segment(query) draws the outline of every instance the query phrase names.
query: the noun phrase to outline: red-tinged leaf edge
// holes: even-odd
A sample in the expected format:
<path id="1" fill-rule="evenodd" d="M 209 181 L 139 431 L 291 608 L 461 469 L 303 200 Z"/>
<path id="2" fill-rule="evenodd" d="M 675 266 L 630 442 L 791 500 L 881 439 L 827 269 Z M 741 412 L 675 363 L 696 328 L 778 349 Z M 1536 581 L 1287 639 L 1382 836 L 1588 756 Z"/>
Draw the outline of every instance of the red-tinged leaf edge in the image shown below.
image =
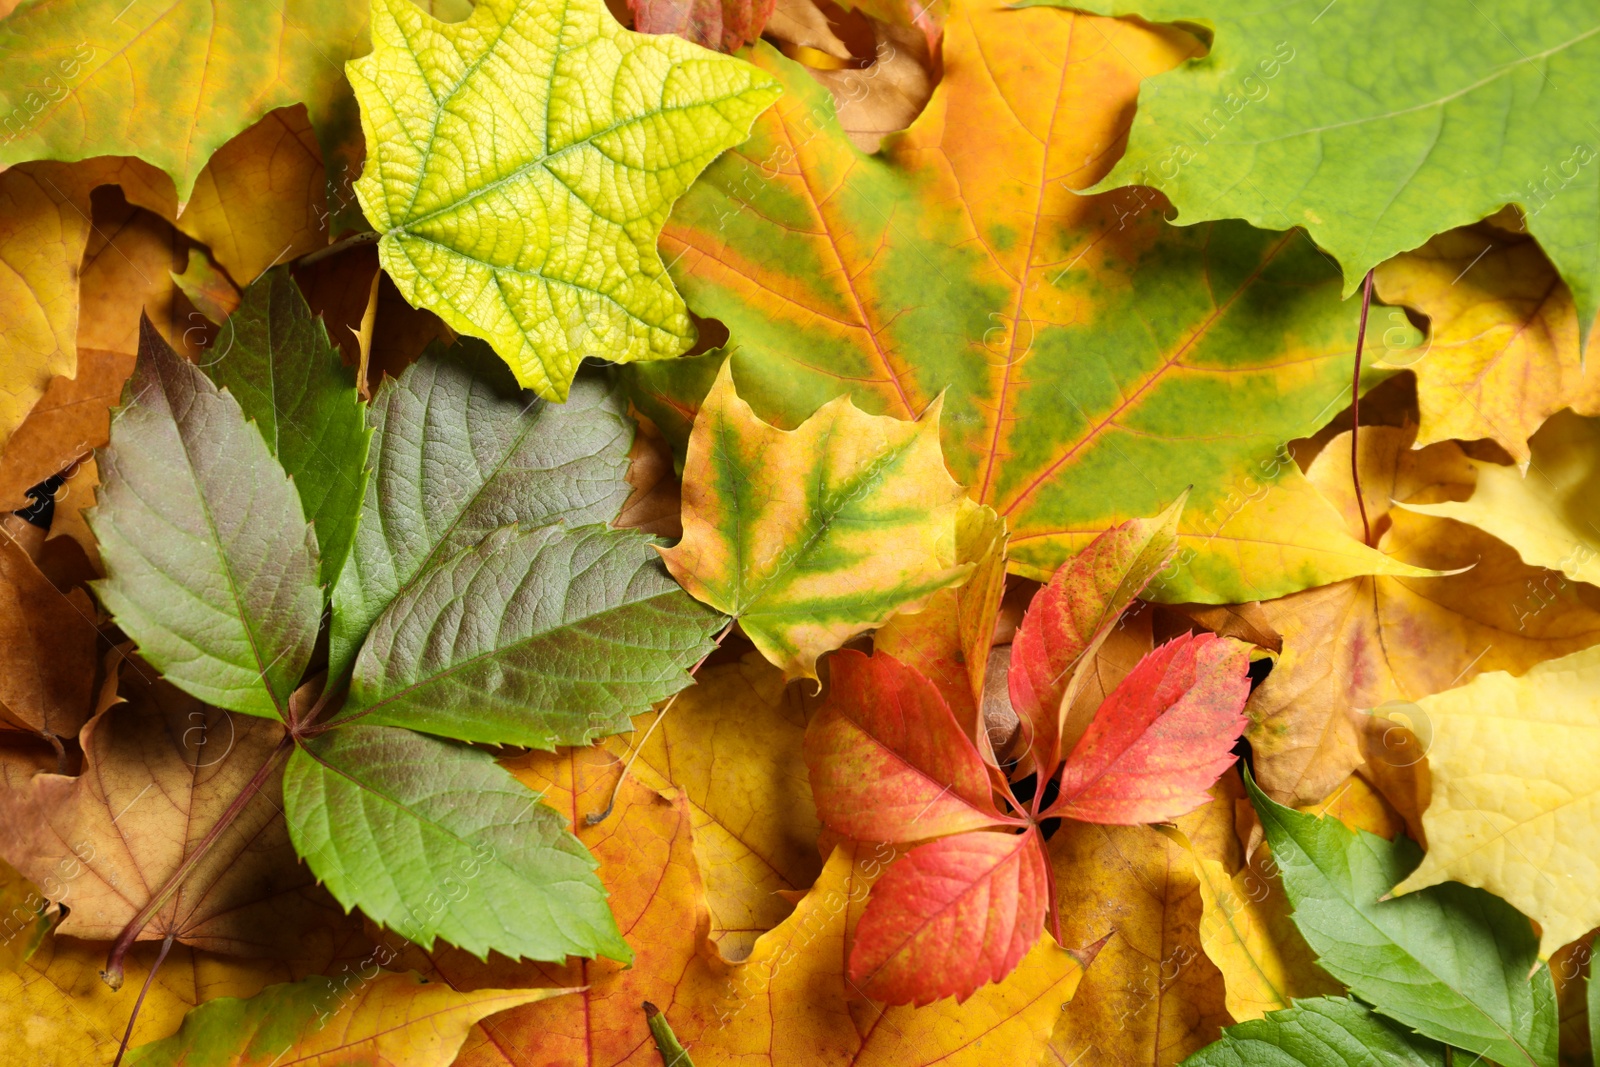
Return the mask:
<path id="1" fill-rule="evenodd" d="M 1133 825 L 1167 821 L 1191 811 L 1208 801 L 1207 790 L 1234 761 L 1232 749 L 1248 722 L 1243 710 L 1249 694 L 1248 651 L 1244 644 L 1207 633 L 1183 635 L 1149 653 L 1105 700 L 1062 768 L 1058 800 L 1043 814 L 1102 824 Z"/>
<path id="2" fill-rule="evenodd" d="M 832 655 L 827 702 L 807 727 L 803 750 L 818 811 L 824 823 L 836 832 L 860 840 L 903 843 L 991 827 L 1026 825 L 1024 820 L 1003 815 L 994 805 L 987 768 L 936 686 L 916 670 L 881 652 L 868 656 L 847 648 Z"/>
<path id="3" fill-rule="evenodd" d="M 1123 612 L 1169 562 L 1178 548 L 1177 523 L 1187 499 L 1187 493 L 1155 518 L 1130 520 L 1098 536 L 1085 548 L 1063 564 L 1035 596 L 1014 639 L 1008 684 L 1013 707 L 1030 733 L 1034 759 L 1049 772 L 1060 757 L 1062 718 L 1078 667 L 1092 658 Z"/>
<path id="4" fill-rule="evenodd" d="M 896 860 L 874 886 L 855 933 L 848 964 L 849 977 L 866 996 L 889 1003 L 921 1006 L 952 995 L 961 1003 L 987 983 L 1000 981 L 1017 966 L 1042 933 L 1048 898 L 1048 865 L 1039 831 L 1032 827 L 1019 835 L 987 830 L 965 833 L 922 844 Z"/>

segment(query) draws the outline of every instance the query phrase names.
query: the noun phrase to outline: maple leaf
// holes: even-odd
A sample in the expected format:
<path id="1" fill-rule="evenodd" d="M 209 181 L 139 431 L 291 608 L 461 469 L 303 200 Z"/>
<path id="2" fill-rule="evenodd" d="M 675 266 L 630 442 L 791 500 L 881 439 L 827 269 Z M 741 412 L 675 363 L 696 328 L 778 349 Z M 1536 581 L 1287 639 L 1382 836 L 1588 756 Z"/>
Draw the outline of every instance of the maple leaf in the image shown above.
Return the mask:
<path id="1" fill-rule="evenodd" d="M 1564 411 L 1553 416 L 1528 440 L 1529 471 L 1470 458 L 1476 477 L 1471 496 L 1465 500 L 1401 504 L 1410 512 L 1459 520 L 1486 532 L 1515 548 L 1521 559 L 1532 567 L 1558 571 L 1572 579 L 1593 584 L 1600 580 L 1600 544 L 1593 524 L 1600 516 L 1595 509 L 1596 459 L 1600 452 L 1600 421 Z M 1526 616 L 1535 617 L 1552 601 L 1553 587 L 1531 571 L 1526 595 L 1518 604 Z"/>
<path id="2" fill-rule="evenodd" d="M 1268 1057 L 1274 1062 L 1309 1067 L 1341 1067 L 1355 1059 L 1376 1059 L 1396 1067 L 1443 1067 L 1448 1062 L 1445 1048 L 1380 1017 L 1356 1000 L 1330 997 L 1299 999 L 1293 1006 L 1224 1029 L 1222 1038 L 1186 1061 L 1196 1067 L 1242 1067 Z"/>
<path id="3" fill-rule="evenodd" d="M 741 61 L 708 52 L 678 38 L 639 35 L 620 27 L 600 0 L 571 0 L 551 22 L 549 8 L 532 0 L 484 0 L 462 24 L 442 24 L 403 0 L 373 0 L 373 53 L 346 66 L 359 101 L 369 157 L 354 190 L 380 238 L 382 266 L 410 302 L 433 309 L 456 331 L 488 339 L 522 382 L 550 400 L 564 400 L 580 359 L 592 355 L 620 362 L 674 357 L 690 347 L 696 333 L 656 251 L 656 236 L 671 204 L 719 152 L 744 139 L 750 123 L 778 94 L 770 78 Z"/>
<path id="4" fill-rule="evenodd" d="M 1594 724 L 1596 682 L 1600 677 L 1600 652 L 1592 649 L 1539 664 L 1519 677 L 1500 671 L 1483 673 L 1466 685 L 1418 701 L 1434 732 L 1428 756 L 1433 785 L 1432 801 L 1421 815 L 1429 846 L 1421 864 L 1395 891 L 1407 894 L 1449 880 L 1488 889 L 1540 923 L 1540 954 L 1546 957 L 1600 923 L 1600 913 L 1586 884 L 1595 849 L 1587 839 L 1596 823 L 1594 769 L 1600 765 L 1600 744 Z"/>
<path id="5" fill-rule="evenodd" d="M 95 675 L 97 633 L 93 606 L 80 588 L 63 595 L 46 577 L 18 542 L 0 530 L 0 724 L 11 724 L 51 737 L 72 739 L 92 712 L 90 695 Z"/>
<path id="6" fill-rule="evenodd" d="M 1084 6 L 1110 14 L 1137 14 L 1152 20 L 1202 19 L 1215 29 L 1215 45 L 1205 59 L 1161 76 L 1142 94 L 1125 156 L 1097 188 L 1137 183 L 1160 188 L 1187 222 L 1234 217 L 1279 230 L 1300 225 L 1344 267 L 1346 293 L 1353 292 L 1369 268 L 1452 227 L 1476 222 L 1511 202 L 1522 204 L 1531 230 L 1555 262 L 1575 295 L 1581 323 L 1593 323 L 1600 300 L 1600 226 L 1586 207 L 1599 182 L 1586 118 L 1600 94 L 1593 72 L 1597 55 L 1595 14 L 1550 0 L 1527 4 L 1448 2 L 1399 12 L 1367 0 L 1326 11 L 1312 0 L 1267 10 L 1184 0 L 1102 0 Z M 1428 40 L 1427 54 L 1413 55 L 1406 43 Z M 1398 64 L 1406 64 L 1407 78 L 1389 77 Z M 1565 86 L 1560 95 L 1542 91 L 1553 83 Z"/>
<path id="7" fill-rule="evenodd" d="M 1386 301 L 1415 308 L 1430 318 L 1430 336 L 1425 350 L 1396 353 L 1387 363 L 1415 372 L 1421 421 L 1415 446 L 1422 447 L 1452 438 L 1494 440 L 1521 465 L 1529 460 L 1528 439 L 1547 418 L 1565 406 L 1585 415 L 1600 415 L 1600 373 L 1581 359 L 1579 323 L 1571 294 L 1535 241 L 1490 223 L 1439 234 L 1422 247 L 1385 261 L 1374 272 L 1376 291 Z"/>
<path id="8" fill-rule="evenodd" d="M 37 159 L 79 160 L 97 156 L 137 156 L 170 175 L 180 203 L 188 200 L 202 166 L 224 143 L 275 108 L 305 101 L 313 122 L 330 142 L 337 141 L 350 100 L 338 67 L 363 38 L 368 14 L 362 0 L 309 3 L 289 0 L 221 9 L 199 0 L 129 9 L 113 0 L 76 0 L 68 5 L 31 0 L 18 6 L 0 27 L 0 112 L 7 135 L 0 149 L 0 164 Z"/>
<path id="9" fill-rule="evenodd" d="M 680 444 L 722 358 L 729 360 L 741 394 L 765 420 L 788 427 L 843 392 L 871 413 L 917 418 L 942 391 L 944 452 L 956 478 L 1008 522 L 1012 571 L 1045 581 L 1075 549 L 1130 517 L 1157 513 L 1194 485 L 1181 529 L 1184 563 L 1157 591 L 1163 600 L 1231 603 L 1261 599 L 1359 574 L 1406 569 L 1347 535 L 1280 448 L 1287 439 L 1310 434 L 1348 400 L 1355 319 L 1338 299 L 1337 273 L 1303 238 L 1226 225 L 1178 229 L 1161 221 L 1159 198 L 1074 193 L 1102 173 L 1123 136 L 1142 72 L 1170 67 L 1199 47 L 1184 33 L 1057 11 L 1008 9 L 988 0 L 968 0 L 954 9 L 942 45 L 944 74 L 925 111 L 877 157 L 858 152 L 835 121 L 833 103 L 804 70 L 761 44 L 751 58 L 781 81 L 786 95 L 756 122 L 751 139 L 713 164 L 674 210 L 661 238 L 675 280 L 696 312 L 727 324 L 733 354 L 626 368 L 636 404 Z M 1382 351 L 1377 321 L 1367 355 Z"/>
<path id="10" fill-rule="evenodd" d="M 967 577 L 971 565 L 953 565 L 955 522 L 962 491 L 945 470 L 939 447 L 937 403 L 915 423 L 863 413 L 844 397 L 827 404 L 790 432 L 761 421 L 736 391 L 726 364 L 697 418 L 684 473 L 683 540 L 661 554 L 673 576 L 696 598 L 736 618 L 759 650 L 789 677 L 816 678 L 816 657 Z"/>
<path id="11" fill-rule="evenodd" d="M 1359 434 L 1361 486 L 1377 544 L 1386 554 L 1435 572 L 1467 571 L 1438 577 L 1379 576 L 1349 580 L 1262 604 L 1267 619 L 1284 637 L 1284 654 L 1250 700 L 1250 738 L 1261 783 L 1271 794 L 1298 805 L 1322 800 L 1365 759 L 1362 735 L 1374 716 L 1492 670 L 1524 671 L 1541 661 L 1588 647 L 1600 639 L 1600 602 L 1577 586 L 1543 588 L 1546 574 L 1521 562 L 1510 547 L 1463 524 L 1411 512 L 1413 506 L 1466 496 L 1474 467 L 1455 442 L 1409 450 L 1414 428 L 1364 427 Z M 1310 465 L 1308 477 L 1338 508 L 1352 532 L 1362 528 L 1351 479 L 1349 434 L 1339 434 Z"/>
<path id="12" fill-rule="evenodd" d="M 396 1063 L 426 1067 L 448 1067 L 471 1025 L 484 1016 L 568 992 L 564 990 L 483 990 L 467 993 L 421 982 L 417 975 L 381 973 L 344 990 L 321 975 L 291 984 L 274 985 L 248 999 L 216 998 L 190 1011 L 176 1035 L 133 1049 L 125 1060 L 132 1067 L 175 1067 L 203 1062 L 221 1067 L 269 1067 L 292 1049 L 297 1058 Z"/>
<path id="13" fill-rule="evenodd" d="M 1556 1005 L 1548 968 L 1536 962 L 1538 942 L 1527 919 L 1505 902 L 1481 890 L 1451 883 L 1388 900 L 1381 899 L 1418 862 L 1418 848 L 1406 837 L 1392 843 L 1369 833 L 1347 829 L 1337 819 L 1300 813 L 1272 802 L 1247 775 L 1245 783 L 1264 828 L 1291 903 L 1295 923 L 1317 955 L 1320 966 L 1381 1013 L 1432 1038 L 1509 1063 L 1554 1067 L 1556 1047 Z"/>
<path id="14" fill-rule="evenodd" d="M 58 930 L 63 936 L 113 941 L 137 915 L 148 919 L 140 935 L 147 940 L 168 937 L 210 950 L 245 956 L 286 955 L 301 951 L 300 936 L 343 916 L 296 859 L 270 793 L 257 793 L 211 849 L 188 867 L 181 892 L 161 894 L 273 750 L 284 732 L 277 724 L 212 709 L 151 676 L 148 665 L 125 665 L 122 690 L 130 699 L 95 718 L 82 732 L 83 774 L 33 774 L 10 763 L 1 765 L 0 811 L 5 815 L 0 845 L 10 863 L 69 909 Z"/>

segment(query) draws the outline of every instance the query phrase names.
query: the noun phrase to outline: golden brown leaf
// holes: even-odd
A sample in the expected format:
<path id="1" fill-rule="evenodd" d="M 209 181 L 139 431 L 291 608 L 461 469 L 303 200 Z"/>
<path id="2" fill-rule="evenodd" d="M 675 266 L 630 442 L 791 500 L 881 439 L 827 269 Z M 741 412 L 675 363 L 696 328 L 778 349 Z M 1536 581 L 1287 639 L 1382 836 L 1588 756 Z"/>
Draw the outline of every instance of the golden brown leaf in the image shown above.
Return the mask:
<path id="1" fill-rule="evenodd" d="M 119 402 L 122 386 L 133 367 L 133 354 L 83 348 L 78 351 L 76 377 L 56 376 L 0 452 L 0 508 L 12 510 L 26 506 L 25 490 L 66 469 L 108 441 L 110 409 Z"/>
<path id="2" fill-rule="evenodd" d="M 6 534 L 0 532 L 0 726 L 8 724 L 55 738 L 73 739 L 89 717 L 98 651 L 94 608 L 87 594 L 79 588 L 64 596 L 36 566 L 23 547 Z"/>
<path id="3" fill-rule="evenodd" d="M 1260 782 L 1274 796 L 1297 805 L 1321 801 L 1364 761 L 1363 734 L 1369 714 L 1405 711 L 1405 705 L 1491 670 L 1524 671 L 1544 660 L 1600 642 L 1600 595 L 1569 583 L 1533 616 L 1519 610 L 1529 582 L 1541 580 L 1544 572 L 1525 565 L 1507 545 L 1467 525 L 1392 508 L 1390 501 L 1426 503 L 1463 498 L 1472 488 L 1473 467 L 1457 445 L 1448 442 L 1411 452 L 1409 430 L 1368 426 L 1361 431 L 1361 481 L 1368 515 L 1380 550 L 1399 561 L 1444 571 L 1471 567 L 1464 573 L 1434 578 L 1380 576 L 1351 579 L 1261 604 L 1268 621 L 1284 637 L 1284 651 L 1272 672 L 1252 696 L 1250 733 Z M 1307 477 L 1343 516 L 1353 534 L 1361 536 L 1361 522 L 1350 480 L 1348 435 L 1340 435 L 1312 463 Z"/>

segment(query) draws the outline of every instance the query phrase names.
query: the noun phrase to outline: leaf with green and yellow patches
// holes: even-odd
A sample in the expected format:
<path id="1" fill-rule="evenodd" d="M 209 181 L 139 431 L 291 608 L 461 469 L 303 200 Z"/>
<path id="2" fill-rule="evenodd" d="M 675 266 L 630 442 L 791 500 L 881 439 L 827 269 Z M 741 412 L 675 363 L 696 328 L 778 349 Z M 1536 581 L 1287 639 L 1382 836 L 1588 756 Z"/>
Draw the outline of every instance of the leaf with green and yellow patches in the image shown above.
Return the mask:
<path id="1" fill-rule="evenodd" d="M 1010 10 L 997 0 L 955 3 L 943 40 L 944 77 L 921 117 L 874 157 L 858 152 L 834 120 L 832 102 L 803 69 L 759 45 L 752 59 L 781 80 L 785 96 L 757 121 L 751 140 L 716 162 L 674 210 L 661 242 L 675 280 L 697 314 L 716 317 L 730 329 L 734 380 L 761 417 L 789 426 L 843 391 L 870 413 L 915 417 L 945 390 L 943 436 L 952 472 L 1009 525 L 1011 570 L 1042 580 L 1097 535 L 1131 518 L 1153 515 L 1194 485 L 1180 531 L 1182 564 L 1158 589 L 1162 600 L 1232 603 L 1264 599 L 1358 574 L 1408 571 L 1347 534 L 1280 449 L 1284 441 L 1311 433 L 1348 402 L 1356 327 L 1355 308 L 1340 301 L 1339 271 L 1298 234 L 1270 234 L 1236 223 L 1180 228 L 1167 225 L 1152 193 L 1079 196 L 1115 159 L 1135 104 L 1141 74 L 1172 67 L 1200 47 L 1183 32 L 1055 10 Z M 641 407 L 669 434 L 695 408 L 709 383 L 705 368 L 675 362 L 627 368 Z M 1385 318 L 1377 314 L 1366 353 L 1382 355 Z M 1390 340 L 1413 340 L 1409 326 Z"/>
<path id="2" fill-rule="evenodd" d="M 620 27 L 601 0 L 570 0 L 558 6 L 533 0 L 483 0 L 461 24 L 440 23 L 403 0 L 373 0 L 373 53 L 346 66 L 358 99 L 369 157 L 355 190 L 367 218 L 381 234 L 380 261 L 407 300 L 435 311 L 453 330 L 489 340 L 523 385 L 562 401 L 581 358 L 593 356 L 621 362 L 675 357 L 694 344 L 695 329 L 656 251 L 657 235 L 672 203 L 720 152 L 744 139 L 752 121 L 778 94 L 772 79 L 749 65 L 674 37 L 637 34 Z"/>
<path id="3" fill-rule="evenodd" d="M 817 657 L 965 578 L 972 566 L 955 564 L 955 528 L 963 491 L 945 469 L 939 443 L 939 401 L 915 423 L 861 412 L 845 396 L 828 402 L 795 430 L 785 431 L 762 421 L 736 392 L 730 367 L 724 365 L 695 422 L 684 472 L 682 541 L 661 553 L 674 577 L 696 598 L 736 618 L 760 651 L 789 677 L 814 677 Z"/>

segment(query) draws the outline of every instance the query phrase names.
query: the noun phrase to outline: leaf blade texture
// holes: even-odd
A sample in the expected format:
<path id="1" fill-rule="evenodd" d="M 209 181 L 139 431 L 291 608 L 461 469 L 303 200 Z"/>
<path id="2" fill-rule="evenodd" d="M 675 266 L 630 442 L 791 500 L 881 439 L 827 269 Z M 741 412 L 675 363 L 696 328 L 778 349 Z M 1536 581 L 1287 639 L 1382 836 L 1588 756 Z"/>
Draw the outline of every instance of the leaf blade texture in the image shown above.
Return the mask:
<path id="1" fill-rule="evenodd" d="M 1185 1067 L 1242 1067 L 1246 1064 L 1279 1067 L 1344 1067 L 1351 1062 L 1380 1062 L 1393 1067 L 1442 1067 L 1446 1062 L 1444 1048 L 1380 1017 L 1356 1000 L 1334 997 L 1317 997 L 1298 1000 L 1294 1005 L 1224 1029 L 1221 1039 L 1184 1060 Z"/>
<path id="2" fill-rule="evenodd" d="M 306 516 L 315 530 L 319 547 L 320 585 L 332 589 L 349 553 L 365 488 L 367 453 L 371 436 L 351 373 L 345 367 L 320 318 L 315 318 L 287 267 L 276 268 L 245 290 L 240 304 L 223 325 L 218 343 L 229 347 L 207 367 L 216 384 L 229 390 L 294 482 Z"/>
<path id="3" fill-rule="evenodd" d="M 380 261 L 408 301 L 435 310 L 454 330 L 488 340 L 524 384 L 550 400 L 563 401 L 580 360 L 589 355 L 622 362 L 674 357 L 691 346 L 696 332 L 654 246 L 670 205 L 717 154 L 744 139 L 751 121 L 777 97 L 776 85 L 756 68 L 673 37 L 651 37 L 622 29 L 600 0 L 574 0 L 558 10 L 532 0 L 488 0 L 463 23 L 442 24 L 404 0 L 373 0 L 373 53 L 347 65 L 371 155 L 354 191 L 380 239 Z"/>
<path id="4" fill-rule="evenodd" d="M 284 771 L 285 818 L 297 850 L 338 900 L 429 949 L 438 937 L 482 957 L 492 948 L 510 956 L 559 961 L 569 954 L 606 955 L 626 963 L 633 955 L 619 933 L 594 870 L 596 862 L 554 813 L 485 753 L 402 729 L 364 724 L 347 724 L 295 749 Z"/>
<path id="5" fill-rule="evenodd" d="M 483 343 L 468 339 L 452 347 L 432 346 L 397 379 L 385 379 L 367 412 L 373 435 L 369 458 L 370 473 L 350 560 L 334 590 L 329 672 L 335 675 L 353 659 L 367 632 L 384 608 L 436 563 L 482 541 L 491 531 L 512 523 L 537 527 L 560 521 L 574 526 L 614 520 L 627 496 L 627 454 L 633 431 L 621 399 L 593 377 L 580 376 L 563 406 L 551 404 L 523 393 Z"/>
<path id="6" fill-rule="evenodd" d="M 139 358 L 112 426 L 109 445 L 98 454 L 103 482 L 90 520 L 108 571 L 96 591 L 147 661 L 181 689 L 220 708 L 266 717 L 281 717 L 309 661 L 322 614 L 316 542 L 293 486 L 235 400 L 171 350 L 146 318 L 141 320 Z"/>
<path id="7" fill-rule="evenodd" d="M 1397 11 L 1370 0 L 1326 12 L 1315 0 L 1269 9 L 1165 1 L 1102 3 L 1085 5 L 1105 13 L 1208 20 L 1215 27 L 1217 47 L 1204 60 L 1163 76 L 1142 93 L 1127 152 L 1099 189 L 1140 181 L 1166 192 L 1185 222 L 1234 217 L 1274 230 L 1300 225 L 1344 267 L 1346 293 L 1354 292 L 1367 270 L 1451 227 L 1475 223 L 1514 201 L 1574 292 L 1580 320 L 1587 328 L 1600 304 L 1600 228 L 1590 208 L 1600 183 L 1589 116 L 1600 104 L 1600 21 L 1593 10 L 1550 1 L 1533 4 L 1450 2 Z M 1420 54 L 1409 46 L 1420 39 L 1430 43 Z M 1390 76 L 1403 63 L 1407 78 Z"/>
<path id="8" fill-rule="evenodd" d="M 552 749 L 557 745 L 585 745 L 601 736 L 628 730 L 631 716 L 690 684 L 688 668 L 713 648 L 712 636 L 725 619 L 691 598 L 666 575 L 648 535 L 596 526 L 571 529 L 559 524 L 523 531 L 507 528 L 432 568 L 381 614 L 355 662 L 349 697 L 338 719 L 399 726 L 463 740 Z"/>
<path id="9" fill-rule="evenodd" d="M 724 365 L 697 420 L 684 471 L 683 539 L 661 553 L 672 575 L 696 598 L 736 618 L 757 648 L 790 677 L 816 678 L 816 657 L 965 578 L 973 565 L 955 565 L 955 523 L 962 491 L 945 469 L 939 446 L 937 403 L 917 423 L 865 414 L 844 397 L 828 403 L 791 432 L 761 421 L 735 389 L 730 366 Z"/>
<path id="10" fill-rule="evenodd" d="M 1293 909 L 1292 917 L 1325 970 L 1382 1013 L 1434 1039 L 1492 1056 L 1499 1062 L 1551 1067 L 1555 1063 L 1557 1027 L 1554 991 L 1547 966 L 1536 966 L 1538 943 L 1526 918 L 1505 902 L 1480 889 L 1451 884 L 1388 900 L 1380 899 L 1418 862 L 1418 848 L 1403 835 L 1392 843 L 1367 832 L 1350 830 L 1333 818 L 1300 813 L 1272 802 L 1247 775 L 1245 784 L 1262 823 Z"/>

